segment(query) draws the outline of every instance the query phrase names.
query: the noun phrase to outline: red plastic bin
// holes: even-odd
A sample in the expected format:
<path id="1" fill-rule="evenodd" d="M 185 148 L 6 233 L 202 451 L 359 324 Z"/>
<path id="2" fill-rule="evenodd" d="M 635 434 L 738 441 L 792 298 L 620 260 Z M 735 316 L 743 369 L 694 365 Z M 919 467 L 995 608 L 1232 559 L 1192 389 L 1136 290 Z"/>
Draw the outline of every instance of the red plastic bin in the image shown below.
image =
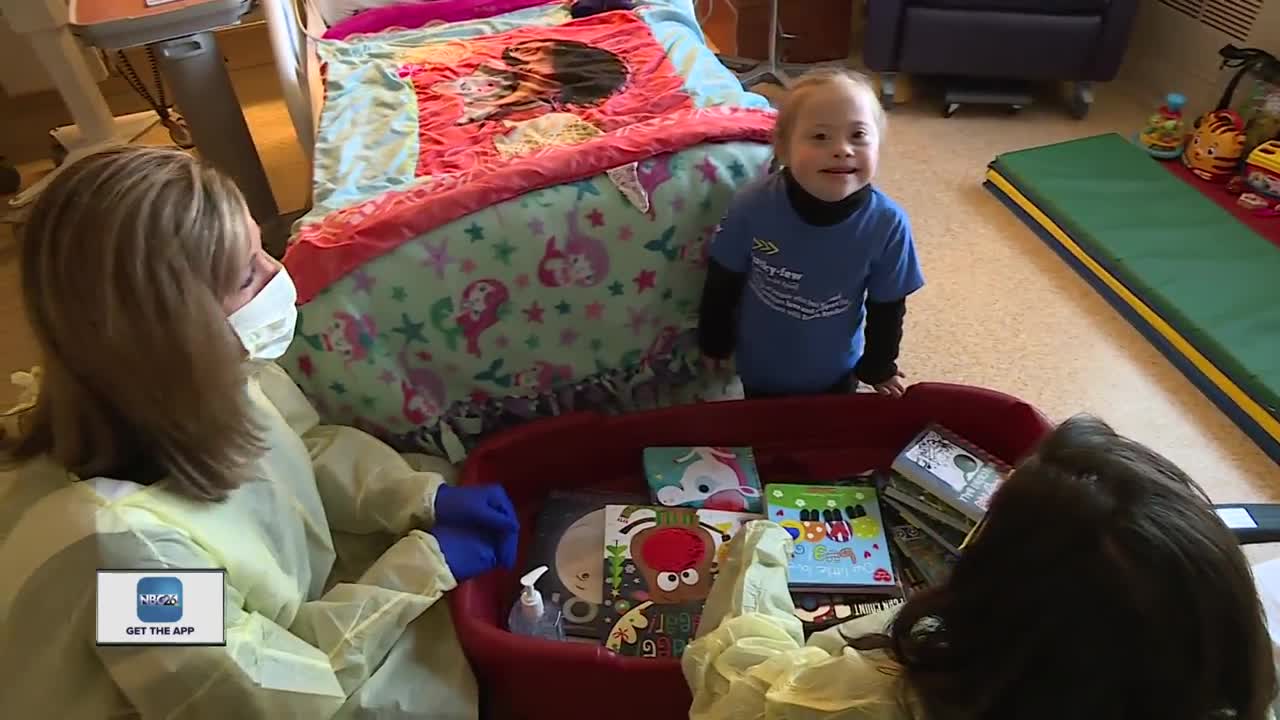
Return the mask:
<path id="1" fill-rule="evenodd" d="M 582 412 L 534 422 L 491 437 L 470 455 L 463 470 L 462 485 L 500 482 L 510 495 L 522 522 L 521 568 L 537 514 L 550 490 L 586 488 L 644 491 L 641 449 L 659 445 L 700 445 L 753 446 L 762 476 L 770 480 L 823 481 L 888 466 L 899 451 L 929 422 L 940 422 L 1005 461 L 1016 465 L 1052 427 L 1046 418 L 1029 404 L 996 391 L 950 384 L 926 383 L 914 385 L 898 400 L 868 394 L 705 403 L 616 416 Z M 677 661 L 624 657 L 590 644 L 549 641 L 510 634 L 505 628 L 506 616 L 518 593 L 518 573 L 501 571 L 465 582 L 449 595 L 458 636 L 480 682 L 487 716 L 504 719 L 609 717 L 618 720 L 660 720 L 686 717 L 691 700 Z"/>

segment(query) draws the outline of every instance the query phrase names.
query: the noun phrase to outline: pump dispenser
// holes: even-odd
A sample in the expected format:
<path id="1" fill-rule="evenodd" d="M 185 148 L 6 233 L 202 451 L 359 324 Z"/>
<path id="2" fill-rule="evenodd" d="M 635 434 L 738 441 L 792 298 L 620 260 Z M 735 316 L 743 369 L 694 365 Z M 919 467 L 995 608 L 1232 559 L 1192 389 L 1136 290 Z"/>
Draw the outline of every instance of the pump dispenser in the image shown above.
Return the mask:
<path id="1" fill-rule="evenodd" d="M 564 636 L 561 611 L 554 606 L 548 607 L 540 591 L 535 587 L 536 583 L 549 568 L 544 565 L 534 569 L 521 578 L 522 589 L 519 600 L 513 605 L 508 618 L 508 629 L 516 634 L 555 640 L 563 640 Z"/>

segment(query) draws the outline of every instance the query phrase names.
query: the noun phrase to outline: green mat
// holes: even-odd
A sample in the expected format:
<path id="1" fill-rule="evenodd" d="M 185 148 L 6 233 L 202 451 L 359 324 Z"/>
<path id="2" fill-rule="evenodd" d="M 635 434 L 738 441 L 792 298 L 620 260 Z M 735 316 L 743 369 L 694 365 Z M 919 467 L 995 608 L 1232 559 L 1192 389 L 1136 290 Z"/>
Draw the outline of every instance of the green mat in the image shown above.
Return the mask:
<path id="1" fill-rule="evenodd" d="M 1079 246 L 1169 324 L 1274 418 L 1280 405 L 1280 250 L 1149 157 L 1145 152 L 1117 134 L 1109 134 L 1000 155 L 991 166 L 1073 239 Z"/>

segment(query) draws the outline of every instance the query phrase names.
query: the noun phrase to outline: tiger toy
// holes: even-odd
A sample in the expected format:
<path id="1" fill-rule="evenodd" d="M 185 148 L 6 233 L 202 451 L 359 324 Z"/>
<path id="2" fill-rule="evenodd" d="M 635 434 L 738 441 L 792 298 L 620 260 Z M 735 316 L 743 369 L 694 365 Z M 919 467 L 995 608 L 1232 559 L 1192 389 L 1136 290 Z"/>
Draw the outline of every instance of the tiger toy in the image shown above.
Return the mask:
<path id="1" fill-rule="evenodd" d="M 1218 110 L 1204 115 L 1195 122 L 1195 130 L 1182 155 L 1183 164 L 1196 176 L 1211 182 L 1226 182 L 1236 174 L 1246 141 L 1243 121 L 1236 112 L 1228 110 Z"/>

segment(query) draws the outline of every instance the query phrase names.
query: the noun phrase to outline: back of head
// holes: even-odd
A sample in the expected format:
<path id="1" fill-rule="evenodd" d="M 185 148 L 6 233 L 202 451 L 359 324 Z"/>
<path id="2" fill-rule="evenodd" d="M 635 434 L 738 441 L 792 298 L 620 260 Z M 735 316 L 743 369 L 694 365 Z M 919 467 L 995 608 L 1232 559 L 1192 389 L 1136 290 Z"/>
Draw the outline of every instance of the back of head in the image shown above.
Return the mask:
<path id="1" fill-rule="evenodd" d="M 1244 555 L 1197 485 L 1167 459 L 1115 433 L 1101 421 L 1079 416 L 1058 427 L 997 493 L 982 526 L 944 585 L 913 597 L 897 617 L 891 631 L 891 650 L 903 666 L 907 686 L 923 703 L 930 718 L 982 718 L 1202 720 L 1222 716 L 1259 720 L 1275 693 L 1276 681 L 1261 607 Z"/>
<path id="2" fill-rule="evenodd" d="M 42 353 L 43 376 L 39 398 L 22 437 L 6 453 L 16 461 L 46 455 L 82 478 L 144 468 L 138 479 L 149 482 L 167 474 L 178 490 L 203 499 L 219 499 L 238 484 L 244 461 L 256 451 L 258 441 L 249 418 L 241 347 L 228 324 L 221 300 L 241 287 L 249 260 L 247 212 L 232 181 L 180 151 L 156 148 L 122 148 L 94 155 L 65 168 L 40 196 L 23 230 L 21 242 L 21 279 L 26 309 Z"/>

